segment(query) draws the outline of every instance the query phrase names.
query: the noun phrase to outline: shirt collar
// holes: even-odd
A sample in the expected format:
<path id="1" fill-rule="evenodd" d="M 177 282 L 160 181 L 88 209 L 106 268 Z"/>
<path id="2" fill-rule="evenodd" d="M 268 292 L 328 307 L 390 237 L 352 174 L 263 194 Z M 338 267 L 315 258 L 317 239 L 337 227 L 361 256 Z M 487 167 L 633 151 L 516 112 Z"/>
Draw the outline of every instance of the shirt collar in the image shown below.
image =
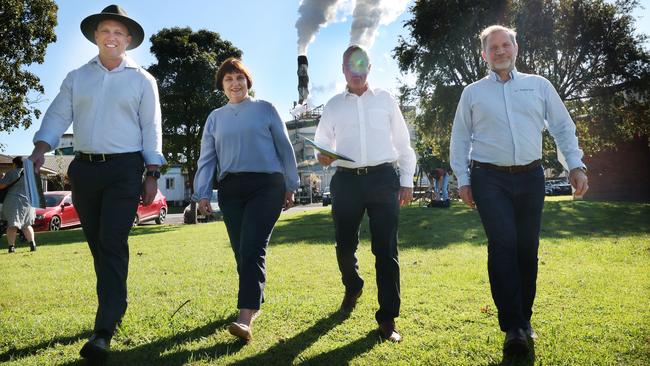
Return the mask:
<path id="1" fill-rule="evenodd" d="M 345 88 L 344 95 L 345 97 L 355 95 L 353 96 L 358 96 L 348 90 L 347 85 Z M 361 95 L 368 93 L 372 96 L 376 95 L 375 94 L 374 90 L 368 86 L 367 90 Z"/>
<path id="2" fill-rule="evenodd" d="M 122 61 L 119 66 L 109 72 L 116 72 L 124 70 L 126 68 L 139 68 L 139 65 L 131 58 L 127 55 L 126 55 Z M 96 64 L 103 69 L 107 71 L 108 71 L 101 63 L 99 57 L 99 55 L 98 55 L 94 57 L 88 62 L 91 64 Z"/>
<path id="3" fill-rule="evenodd" d="M 502 82 L 502 81 L 497 73 L 492 70 L 489 70 L 489 78 L 493 80 L 498 82 Z M 510 79 L 516 79 L 518 74 L 518 73 L 516 68 L 512 68 L 514 69 L 510 71 L 509 76 L 510 74 Z"/>

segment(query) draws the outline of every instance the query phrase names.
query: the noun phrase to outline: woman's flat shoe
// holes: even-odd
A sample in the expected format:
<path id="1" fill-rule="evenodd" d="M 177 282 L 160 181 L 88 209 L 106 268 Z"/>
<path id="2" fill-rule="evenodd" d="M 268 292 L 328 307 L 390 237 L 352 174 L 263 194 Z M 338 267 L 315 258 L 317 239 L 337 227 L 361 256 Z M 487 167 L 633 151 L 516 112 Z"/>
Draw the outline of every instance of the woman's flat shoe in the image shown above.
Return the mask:
<path id="1" fill-rule="evenodd" d="M 252 340 L 252 331 L 250 327 L 246 325 L 235 322 L 231 322 L 228 328 L 228 329 L 230 333 L 231 334 L 242 339 L 243 340 L 248 343 Z"/>

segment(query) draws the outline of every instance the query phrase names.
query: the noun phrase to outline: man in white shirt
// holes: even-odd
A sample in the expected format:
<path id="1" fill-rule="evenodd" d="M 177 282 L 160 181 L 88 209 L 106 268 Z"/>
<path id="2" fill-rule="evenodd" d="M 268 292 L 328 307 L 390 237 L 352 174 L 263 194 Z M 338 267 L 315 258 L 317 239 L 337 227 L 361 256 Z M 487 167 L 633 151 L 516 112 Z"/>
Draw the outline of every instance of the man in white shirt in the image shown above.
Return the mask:
<path id="1" fill-rule="evenodd" d="M 38 170 L 44 161 L 44 153 L 56 147 L 62 134 L 73 123 L 75 158 L 69 167 L 68 174 L 72 187 L 72 198 L 93 257 L 97 283 L 98 307 L 92 336 L 79 353 L 93 363 L 103 362 L 107 356 L 111 338 L 127 307 L 127 279 L 129 255 L 128 235 L 134 220 L 141 192 L 145 206 L 152 202 L 157 192 L 158 167 L 165 163 L 162 153 L 161 115 L 156 80 L 127 56 L 125 51 L 139 46 L 145 36 L 142 27 L 128 16 L 122 8 L 111 4 L 100 13 L 89 16 L 81 22 L 83 36 L 98 46 L 99 54 L 88 63 L 68 74 L 63 82 L 59 93 L 46 112 L 39 130 L 34 137 L 35 148 L 30 158 Z M 143 189 L 143 174 L 145 163 L 147 171 Z"/>
<path id="2" fill-rule="evenodd" d="M 376 260 L 375 264 L 378 293 L 379 309 L 375 314 L 381 337 L 394 342 L 400 342 L 401 336 L 395 328 L 395 318 L 399 315 L 400 301 L 400 289 L 397 238 L 399 207 L 411 201 L 416 160 L 415 153 L 411 147 L 408 130 L 396 100 L 386 90 L 369 88 L 367 81 L 370 66 L 368 54 L 361 46 L 353 45 L 344 52 L 342 70 L 347 82 L 347 90 L 331 98 L 324 108 L 315 136 L 315 142 L 350 158 L 355 161 L 335 160 L 319 153 L 318 160 L 323 166 L 336 165 L 336 171 L 330 184 L 332 199 L 332 214 L 335 226 L 337 260 L 345 289 L 341 310 L 348 312 L 352 311 L 361 295 L 364 283 L 358 272 L 358 262 L 355 254 L 358 244 L 359 228 L 364 212 L 368 212 L 372 250 Z M 394 170 L 395 163 L 399 169 L 399 174 Z"/>
<path id="3" fill-rule="evenodd" d="M 516 357 L 529 354 L 528 338 L 537 337 L 530 323 L 536 290 L 538 251 L 544 195 L 544 173 L 541 165 L 542 149 L 542 133 L 547 121 L 549 131 L 567 160 L 570 181 L 577 196 L 582 196 L 588 189 L 586 171 L 576 135 L 575 125 L 562 101 L 549 81 L 538 75 L 520 73 L 514 68 L 518 47 L 514 30 L 500 26 L 490 26 L 481 33 L 482 54 L 490 69 L 488 76 L 466 87 L 461 96 L 453 124 L 450 151 L 451 165 L 458 179 L 459 195 L 468 206 L 477 208 L 488 239 L 488 270 L 492 295 L 498 310 L 498 319 L 501 330 L 506 333 L 503 349 L 505 357 Z"/>

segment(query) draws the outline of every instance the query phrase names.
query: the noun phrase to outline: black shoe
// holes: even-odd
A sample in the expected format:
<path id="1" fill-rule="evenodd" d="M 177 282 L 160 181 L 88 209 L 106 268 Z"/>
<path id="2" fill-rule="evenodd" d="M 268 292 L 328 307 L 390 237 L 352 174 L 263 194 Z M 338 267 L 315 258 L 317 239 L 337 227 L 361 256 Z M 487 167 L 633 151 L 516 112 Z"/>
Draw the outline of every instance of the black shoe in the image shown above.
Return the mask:
<path id="1" fill-rule="evenodd" d="M 516 328 L 506 332 L 503 349 L 504 356 L 509 357 L 523 357 L 527 356 L 529 352 L 529 348 L 528 341 L 525 334 L 524 330 L 520 328 Z"/>
<path id="2" fill-rule="evenodd" d="M 362 288 L 355 292 L 349 292 L 346 290 L 343 300 L 340 307 L 340 310 L 346 313 L 349 313 L 353 311 L 353 310 L 356 306 L 358 300 L 362 294 L 363 290 Z"/>
<path id="3" fill-rule="evenodd" d="M 538 338 L 538 337 L 535 331 L 532 327 L 530 321 L 528 321 L 526 327 L 525 329 L 524 327 L 524 331 L 527 337 L 532 339 L 534 340 Z"/>
<path id="4" fill-rule="evenodd" d="M 91 364 L 95 364 L 99 365 L 103 364 L 106 360 L 110 346 L 110 342 L 111 338 L 108 336 L 95 333 L 90 338 L 84 345 L 80 351 L 80 355 L 85 359 Z"/>
<path id="5" fill-rule="evenodd" d="M 11 245 L 13 246 L 9 246 L 8 249 L 8 253 L 15 253 L 15 246 Z"/>
<path id="6" fill-rule="evenodd" d="M 36 245 L 34 241 L 29 242 L 30 252 L 32 252 L 36 251 Z"/>

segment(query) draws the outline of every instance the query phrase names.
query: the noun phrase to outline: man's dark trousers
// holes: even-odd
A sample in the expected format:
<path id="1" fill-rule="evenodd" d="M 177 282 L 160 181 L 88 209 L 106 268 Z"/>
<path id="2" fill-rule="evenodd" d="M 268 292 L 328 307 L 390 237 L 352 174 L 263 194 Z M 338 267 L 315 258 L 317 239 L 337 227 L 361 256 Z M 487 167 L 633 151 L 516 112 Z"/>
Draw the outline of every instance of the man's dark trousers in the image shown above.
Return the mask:
<path id="1" fill-rule="evenodd" d="M 375 315 L 378 323 L 392 320 L 399 315 L 400 301 L 400 286 L 397 241 L 399 206 L 398 196 L 400 187 L 399 178 L 392 166 L 388 164 L 362 175 L 340 170 L 335 173 L 330 184 L 332 196 L 332 214 L 335 225 L 336 249 L 338 263 L 346 293 L 357 293 L 363 286 L 363 280 L 359 275 L 357 258 L 355 254 L 359 240 L 359 227 L 365 211 L 368 213 L 372 252 L 375 256 L 375 263 L 379 308 Z"/>
<path id="2" fill-rule="evenodd" d="M 538 266 L 538 251 L 541 220 L 545 194 L 543 168 L 539 166 L 530 171 L 513 173 L 495 170 L 490 168 L 474 166 L 471 171 L 471 183 L 472 193 L 488 239 L 488 270 L 493 300 L 497 306 L 499 323 L 502 332 L 517 328 L 525 329 L 532 316 L 532 309 L 536 291 L 536 282 Z"/>
<path id="3" fill-rule="evenodd" d="M 72 187 L 72 199 L 79 216 L 84 233 L 92 254 L 97 281 L 96 286 L 98 302 L 94 331 L 113 334 L 127 307 L 127 282 L 129 255 L 128 235 L 133 223 L 142 190 L 142 177 L 144 170 L 144 162 L 140 153 L 127 153 L 102 162 L 90 162 L 75 158 L 69 167 L 68 174 Z"/>

